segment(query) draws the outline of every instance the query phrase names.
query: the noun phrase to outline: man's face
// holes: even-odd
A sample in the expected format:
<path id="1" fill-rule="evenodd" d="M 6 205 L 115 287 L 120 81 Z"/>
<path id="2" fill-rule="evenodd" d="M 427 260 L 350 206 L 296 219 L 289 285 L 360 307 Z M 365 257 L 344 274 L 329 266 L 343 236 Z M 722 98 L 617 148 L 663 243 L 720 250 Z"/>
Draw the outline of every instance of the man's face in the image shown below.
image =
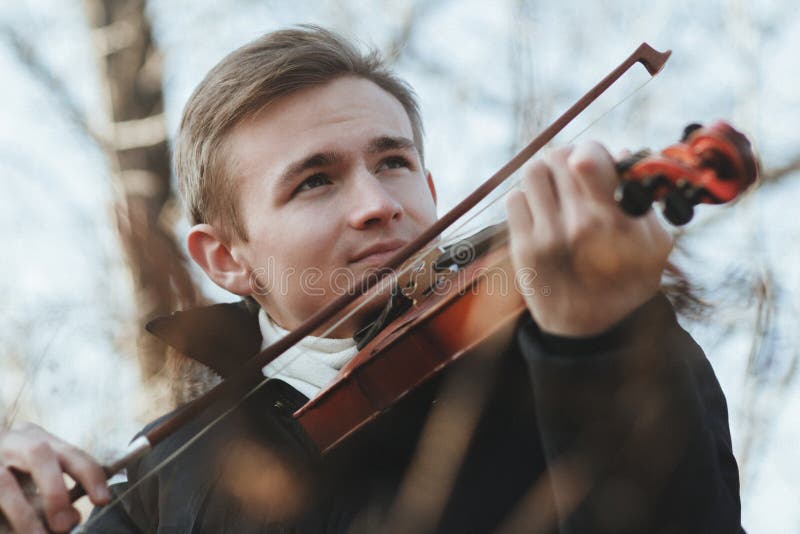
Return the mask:
<path id="1" fill-rule="evenodd" d="M 370 271 L 384 263 L 391 255 L 433 223 L 436 219 L 434 194 L 414 143 L 410 119 L 399 101 L 372 82 L 348 76 L 319 87 L 304 90 L 284 98 L 236 126 L 229 138 L 229 156 L 239 188 L 238 197 L 240 215 L 250 240 L 231 244 L 231 254 L 251 272 L 253 295 L 279 325 L 291 330 Z M 357 318 L 333 332 L 338 336 L 350 336 L 361 318 Z"/>

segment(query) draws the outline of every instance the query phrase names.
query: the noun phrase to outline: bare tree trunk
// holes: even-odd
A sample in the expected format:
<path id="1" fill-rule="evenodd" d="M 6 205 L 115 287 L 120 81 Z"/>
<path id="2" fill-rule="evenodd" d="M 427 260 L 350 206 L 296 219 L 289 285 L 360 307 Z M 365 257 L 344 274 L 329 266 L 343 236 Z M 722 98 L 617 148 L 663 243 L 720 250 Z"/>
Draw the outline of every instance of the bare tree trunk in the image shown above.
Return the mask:
<path id="1" fill-rule="evenodd" d="M 153 317 L 196 303 L 198 295 L 187 268 L 185 259 L 170 229 L 174 205 L 170 177 L 169 153 L 163 107 L 161 56 L 153 39 L 143 0 L 86 0 L 87 11 L 94 33 L 102 79 L 106 85 L 110 120 L 107 151 L 117 192 L 116 211 L 118 227 L 134 281 L 137 318 L 139 325 L 137 344 L 140 364 L 145 380 L 160 371 L 165 361 L 165 347 L 142 328 Z"/>

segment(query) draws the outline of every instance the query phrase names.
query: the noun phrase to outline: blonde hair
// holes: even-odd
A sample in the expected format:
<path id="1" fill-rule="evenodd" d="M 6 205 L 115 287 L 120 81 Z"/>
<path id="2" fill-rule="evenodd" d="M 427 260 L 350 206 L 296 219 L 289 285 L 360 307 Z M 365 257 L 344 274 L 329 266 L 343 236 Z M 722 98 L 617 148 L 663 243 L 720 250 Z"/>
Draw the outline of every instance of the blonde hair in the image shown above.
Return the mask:
<path id="1" fill-rule="evenodd" d="M 411 124 L 415 143 L 421 157 L 423 153 L 422 140 L 423 130 L 416 97 L 410 86 L 390 72 L 376 50 L 363 54 L 340 35 L 316 26 L 302 26 L 267 34 L 229 54 L 212 69 L 194 91 L 185 107 L 174 151 L 174 165 L 180 192 L 192 224 L 207 223 L 216 225 L 226 237 L 247 241 L 249 237 L 237 211 L 238 191 L 236 181 L 226 159 L 226 136 L 236 124 L 279 99 L 306 88 L 323 85 L 342 76 L 357 76 L 371 81 L 395 97 L 405 109 Z"/>

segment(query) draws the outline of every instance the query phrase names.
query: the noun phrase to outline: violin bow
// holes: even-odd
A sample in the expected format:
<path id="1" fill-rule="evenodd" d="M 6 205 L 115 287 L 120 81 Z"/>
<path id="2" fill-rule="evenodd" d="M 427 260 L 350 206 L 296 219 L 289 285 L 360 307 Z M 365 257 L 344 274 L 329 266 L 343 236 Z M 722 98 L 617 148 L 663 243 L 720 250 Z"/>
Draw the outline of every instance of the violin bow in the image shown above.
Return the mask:
<path id="1" fill-rule="evenodd" d="M 391 276 L 395 269 L 447 229 L 499 186 L 630 69 L 635 63 L 641 63 L 650 75 L 654 76 L 661 72 L 672 51 L 659 52 L 643 42 L 633 53 L 593 87 L 487 180 L 416 238 L 398 251 L 378 271 L 380 276 L 372 277 L 336 298 L 295 329 L 248 360 L 240 369 L 207 392 L 186 404 L 173 415 L 131 442 L 124 454 L 112 463 L 103 467 L 107 475 L 111 477 L 139 458 L 213 404 L 230 395 L 235 396 L 237 392 L 246 391 L 244 397 L 238 396 L 232 407 L 215 419 L 186 444 L 191 443 L 266 382 L 262 372 L 262 368 L 326 323 L 368 291 Z M 139 483 L 151 476 L 182 451 L 183 447 L 140 479 Z M 77 483 L 69 492 L 73 502 L 85 494 L 85 489 Z M 123 494 L 106 506 L 111 507 L 122 498 Z M 0 517 L 0 534 L 4 533 L 4 525 Z M 132 492 L 136 483 L 124 493 Z"/>

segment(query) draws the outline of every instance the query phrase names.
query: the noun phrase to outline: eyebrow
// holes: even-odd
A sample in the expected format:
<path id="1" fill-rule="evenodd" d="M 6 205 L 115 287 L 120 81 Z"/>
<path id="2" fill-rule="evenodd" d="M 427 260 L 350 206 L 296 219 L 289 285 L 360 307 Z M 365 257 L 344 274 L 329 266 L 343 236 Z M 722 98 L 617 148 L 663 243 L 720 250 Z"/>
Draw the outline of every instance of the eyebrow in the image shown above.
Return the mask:
<path id="1" fill-rule="evenodd" d="M 320 152 L 290 164 L 281 175 L 277 183 L 278 187 L 282 187 L 290 183 L 299 175 L 311 169 L 328 166 L 341 162 L 344 159 L 341 153 L 333 151 Z M 390 150 L 405 150 L 412 149 L 416 150 L 416 145 L 412 140 L 405 137 L 383 136 L 371 139 L 366 146 L 368 154 L 376 154 Z"/>
<path id="2" fill-rule="evenodd" d="M 343 160 L 342 155 L 336 152 L 320 152 L 291 164 L 286 169 L 281 175 L 277 183 L 280 188 L 292 182 L 295 177 L 310 169 L 332 165 Z"/>
<path id="3" fill-rule="evenodd" d="M 373 154 L 396 149 L 416 149 L 415 143 L 410 139 L 403 137 L 382 136 L 372 139 L 367 146 L 367 152 Z"/>

